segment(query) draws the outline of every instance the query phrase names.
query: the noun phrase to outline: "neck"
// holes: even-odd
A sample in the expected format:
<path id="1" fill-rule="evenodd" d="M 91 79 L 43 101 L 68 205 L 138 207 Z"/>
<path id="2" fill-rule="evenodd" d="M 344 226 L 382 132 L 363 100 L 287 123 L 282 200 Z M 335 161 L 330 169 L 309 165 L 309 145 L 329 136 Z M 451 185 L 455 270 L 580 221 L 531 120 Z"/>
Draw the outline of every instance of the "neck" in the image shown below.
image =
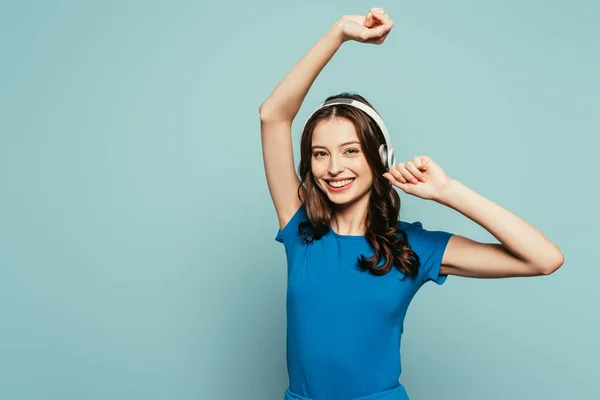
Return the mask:
<path id="1" fill-rule="evenodd" d="M 341 235 L 345 235 L 360 236 L 366 234 L 366 223 L 367 209 L 369 200 L 369 196 L 364 196 L 364 197 L 352 203 L 343 205 L 336 205 L 331 219 L 331 228 L 337 233 Z"/>

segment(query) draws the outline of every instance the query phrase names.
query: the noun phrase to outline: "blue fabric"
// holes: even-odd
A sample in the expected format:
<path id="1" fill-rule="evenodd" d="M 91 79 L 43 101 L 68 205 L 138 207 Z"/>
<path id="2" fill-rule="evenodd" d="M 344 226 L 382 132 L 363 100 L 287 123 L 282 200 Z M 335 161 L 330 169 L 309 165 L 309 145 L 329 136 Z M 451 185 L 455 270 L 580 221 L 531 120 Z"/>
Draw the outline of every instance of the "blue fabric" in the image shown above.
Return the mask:
<path id="1" fill-rule="evenodd" d="M 351 400 L 408 400 L 407 393 L 402 385 L 398 385 L 395 388 L 369 395 L 363 397 L 350 399 Z M 284 394 L 284 400 L 315 400 L 304 397 L 292 392 L 288 387 Z M 318 397 L 319 399 L 322 397 Z"/>
<path id="2" fill-rule="evenodd" d="M 400 348 L 404 319 L 410 302 L 420 287 L 429 280 L 442 285 L 448 276 L 439 275 L 441 261 L 448 241 L 453 234 L 443 231 L 428 231 L 418 222 L 398 221 L 400 228 L 406 232 L 410 246 L 420 257 L 421 263 L 417 279 L 406 276 L 395 267 L 386 275 L 375 276 L 358 268 L 356 259 L 362 254 L 369 258 L 374 251 L 364 236 L 339 235 L 331 229 L 319 240 L 307 244 L 298 232 L 299 223 L 307 219 L 305 207 L 301 206 L 284 228 L 278 231 L 275 240 L 284 244 L 288 264 L 287 313 L 287 364 L 290 384 L 285 398 L 329 400 L 346 400 L 364 397 L 371 399 L 407 400 L 408 396 L 398 381 L 401 373 Z M 378 393 L 393 393 L 382 397 L 376 397 Z"/>

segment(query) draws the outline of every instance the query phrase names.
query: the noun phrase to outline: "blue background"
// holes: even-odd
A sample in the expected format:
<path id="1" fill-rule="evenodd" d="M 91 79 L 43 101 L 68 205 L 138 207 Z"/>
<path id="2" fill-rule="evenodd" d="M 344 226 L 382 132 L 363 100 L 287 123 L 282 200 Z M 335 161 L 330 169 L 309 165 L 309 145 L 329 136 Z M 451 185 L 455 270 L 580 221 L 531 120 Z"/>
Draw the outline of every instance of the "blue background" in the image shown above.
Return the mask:
<path id="1" fill-rule="evenodd" d="M 600 66 L 600 5 L 594 1 L 383 1 L 379 3 L 346 0 L 229 2 L 175 1 L 3 1 L 0 8 L 0 399 L 280 399 L 287 384 L 285 357 L 285 254 L 274 238 L 278 226 L 263 172 L 258 108 L 284 76 L 342 14 L 365 14 L 370 7 L 382 6 L 397 24 L 383 46 L 345 43 L 315 82 L 294 124 L 296 163 L 302 122 L 326 96 L 344 91 L 361 93 L 378 109 L 390 130 L 399 162 L 420 154 L 432 157 L 449 175 L 532 223 L 560 247 L 566 258 L 565 266 L 549 277 L 485 280 L 450 277 L 444 286 L 428 285 L 416 296 L 408 312 L 402 350 L 403 382 L 413 399 L 597 399 L 600 355 L 599 269 L 596 257 L 600 221 L 597 203 Z M 426 228 L 446 230 L 483 241 L 496 241 L 484 229 L 449 208 L 402 194 L 402 220 L 421 220 Z"/>

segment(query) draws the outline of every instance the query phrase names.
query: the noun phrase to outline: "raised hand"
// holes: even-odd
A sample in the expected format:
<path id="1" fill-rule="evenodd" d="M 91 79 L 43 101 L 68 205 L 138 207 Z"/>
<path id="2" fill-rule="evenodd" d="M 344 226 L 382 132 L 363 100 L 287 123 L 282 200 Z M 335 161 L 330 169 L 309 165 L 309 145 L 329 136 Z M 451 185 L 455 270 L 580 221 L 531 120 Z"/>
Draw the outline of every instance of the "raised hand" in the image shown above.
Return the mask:
<path id="1" fill-rule="evenodd" d="M 383 174 L 391 183 L 407 193 L 424 199 L 433 200 L 439 199 L 442 192 L 447 186 L 451 180 L 442 169 L 430 158 L 426 156 L 417 156 L 411 160 L 391 166 L 390 171 Z"/>
<path id="2" fill-rule="evenodd" d="M 367 15 L 363 16 L 359 15 L 346 15 L 341 18 L 339 22 L 343 41 L 354 40 L 363 43 L 382 44 L 394 25 L 393 21 L 389 17 L 382 8 L 372 8 Z"/>

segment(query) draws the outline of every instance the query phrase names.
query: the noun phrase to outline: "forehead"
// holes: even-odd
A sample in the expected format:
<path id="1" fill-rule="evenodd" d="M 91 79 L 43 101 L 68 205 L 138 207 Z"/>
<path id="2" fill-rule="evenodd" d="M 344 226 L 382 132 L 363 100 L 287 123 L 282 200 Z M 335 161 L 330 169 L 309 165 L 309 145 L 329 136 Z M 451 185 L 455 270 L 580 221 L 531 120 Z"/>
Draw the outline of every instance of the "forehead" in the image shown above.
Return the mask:
<path id="1" fill-rule="evenodd" d="M 328 147 L 334 147 L 342 143 L 359 140 L 356 130 L 352 122 L 345 118 L 338 118 L 323 120 L 318 123 L 313 130 L 312 141 L 312 145 L 320 145 Z"/>

